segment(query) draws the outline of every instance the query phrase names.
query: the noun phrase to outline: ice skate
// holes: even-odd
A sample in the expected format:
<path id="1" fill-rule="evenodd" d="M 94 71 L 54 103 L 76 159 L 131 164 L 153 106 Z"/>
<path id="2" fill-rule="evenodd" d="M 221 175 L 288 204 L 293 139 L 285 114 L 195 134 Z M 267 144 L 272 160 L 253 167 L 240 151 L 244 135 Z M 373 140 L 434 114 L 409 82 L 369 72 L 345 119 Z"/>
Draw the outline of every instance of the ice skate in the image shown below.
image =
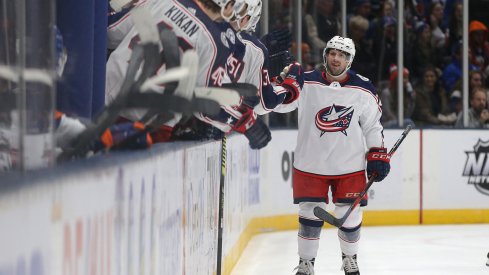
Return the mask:
<path id="1" fill-rule="evenodd" d="M 357 255 L 346 255 L 342 253 L 342 257 L 343 261 L 342 269 L 344 270 L 345 274 L 346 275 L 360 275 L 360 274 L 357 262 Z"/>
<path id="2" fill-rule="evenodd" d="M 314 258 L 311 260 L 306 260 L 301 258 L 299 264 L 294 270 L 294 271 L 297 270 L 297 273 L 294 275 L 314 275 L 314 263 L 315 259 Z"/>

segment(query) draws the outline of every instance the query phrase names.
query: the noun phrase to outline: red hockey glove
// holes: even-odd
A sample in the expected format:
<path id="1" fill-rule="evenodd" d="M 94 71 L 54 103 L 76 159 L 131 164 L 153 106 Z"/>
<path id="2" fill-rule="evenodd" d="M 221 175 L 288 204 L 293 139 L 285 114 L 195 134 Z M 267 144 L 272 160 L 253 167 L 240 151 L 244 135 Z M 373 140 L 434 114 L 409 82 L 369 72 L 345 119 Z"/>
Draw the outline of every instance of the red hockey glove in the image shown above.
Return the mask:
<path id="1" fill-rule="evenodd" d="M 374 147 L 369 150 L 367 157 L 367 174 L 369 178 L 375 176 L 374 182 L 379 182 L 383 180 L 388 174 L 390 170 L 390 156 L 387 152 L 387 148 L 382 148 Z"/>
<path id="2" fill-rule="evenodd" d="M 257 118 L 257 114 L 248 106 L 243 104 L 237 109 L 242 113 L 242 117 L 232 126 L 234 131 L 242 133 L 246 136 L 249 141 L 249 144 L 252 149 L 260 149 L 266 146 L 271 139 L 271 133 L 269 129 L 265 123 L 261 120 Z"/>
<path id="3" fill-rule="evenodd" d="M 279 84 L 287 90 L 286 96 L 283 102 L 284 104 L 288 104 L 296 100 L 299 96 L 302 88 L 304 84 L 304 78 L 303 71 L 301 65 L 297 62 L 294 63 L 287 66 L 281 74 L 281 78 L 284 80 Z"/>

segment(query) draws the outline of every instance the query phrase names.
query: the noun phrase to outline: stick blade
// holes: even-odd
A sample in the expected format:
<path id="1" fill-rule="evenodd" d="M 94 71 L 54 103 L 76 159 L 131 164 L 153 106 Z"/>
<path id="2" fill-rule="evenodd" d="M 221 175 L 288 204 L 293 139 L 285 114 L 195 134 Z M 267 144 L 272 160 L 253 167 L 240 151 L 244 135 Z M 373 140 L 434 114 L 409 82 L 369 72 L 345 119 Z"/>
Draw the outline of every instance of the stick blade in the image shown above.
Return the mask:
<path id="1" fill-rule="evenodd" d="M 325 210 L 323 208 L 316 206 L 314 209 L 314 215 L 318 218 L 328 223 L 329 224 L 339 228 L 340 227 L 341 227 L 344 222 L 343 220 L 335 218 L 335 217 Z"/>

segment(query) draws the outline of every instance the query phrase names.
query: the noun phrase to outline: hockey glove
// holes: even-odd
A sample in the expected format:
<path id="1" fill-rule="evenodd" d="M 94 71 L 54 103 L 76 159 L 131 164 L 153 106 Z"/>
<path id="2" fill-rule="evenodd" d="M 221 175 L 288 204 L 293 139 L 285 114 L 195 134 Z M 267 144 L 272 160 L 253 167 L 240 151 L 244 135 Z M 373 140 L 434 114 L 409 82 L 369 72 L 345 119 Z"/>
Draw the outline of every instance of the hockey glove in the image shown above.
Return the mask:
<path id="1" fill-rule="evenodd" d="M 256 113 L 248 106 L 243 104 L 237 109 L 242 113 L 242 117 L 234 124 L 233 129 L 238 132 L 243 133 L 249 141 L 250 149 L 260 149 L 266 146 L 271 139 L 271 133 L 268 127 L 262 120 L 258 119 Z"/>
<path id="2" fill-rule="evenodd" d="M 284 51 L 269 55 L 268 62 L 268 72 L 270 77 L 273 78 L 279 76 L 283 69 L 285 67 L 294 62 L 294 58 L 292 55 L 288 50 L 284 50 Z"/>
<path id="3" fill-rule="evenodd" d="M 172 134 L 172 140 L 200 140 L 202 141 L 211 139 L 218 140 L 222 139 L 225 133 L 219 129 L 196 118 L 197 117 L 193 117 L 181 125 L 180 121 L 174 128 Z"/>
<path id="4" fill-rule="evenodd" d="M 299 96 L 302 88 L 304 84 L 304 77 L 301 65 L 299 63 L 295 62 L 284 69 L 284 70 L 281 74 L 280 78 L 284 80 L 279 84 L 287 90 L 287 93 L 283 102 L 283 104 L 288 104 L 296 100 Z"/>
<path id="5" fill-rule="evenodd" d="M 374 147 L 369 150 L 367 157 L 367 172 L 368 178 L 375 177 L 374 181 L 379 182 L 383 180 L 388 174 L 390 170 L 390 156 L 387 152 L 387 148 L 382 148 Z"/>
<path id="6" fill-rule="evenodd" d="M 265 35 L 260 39 L 265 46 L 268 50 L 270 55 L 273 55 L 283 51 L 287 51 L 291 46 L 292 38 L 292 34 L 286 27 L 281 29 L 277 29 Z"/>
<path id="7" fill-rule="evenodd" d="M 149 148 L 153 143 L 151 138 L 149 134 L 145 132 L 145 127 L 141 123 L 135 122 L 127 122 L 114 125 L 109 128 L 103 133 L 101 137 L 94 142 L 92 148 L 94 152 L 104 149 L 116 148 L 119 149 L 128 149 L 132 150 Z"/>

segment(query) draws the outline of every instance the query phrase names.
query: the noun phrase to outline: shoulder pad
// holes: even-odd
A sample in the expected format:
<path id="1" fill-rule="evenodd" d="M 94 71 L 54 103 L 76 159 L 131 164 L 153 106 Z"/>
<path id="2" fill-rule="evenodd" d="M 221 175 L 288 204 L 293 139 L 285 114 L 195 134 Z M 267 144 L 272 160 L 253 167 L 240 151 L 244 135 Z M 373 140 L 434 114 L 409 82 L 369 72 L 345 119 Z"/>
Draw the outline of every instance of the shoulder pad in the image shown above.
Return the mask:
<path id="1" fill-rule="evenodd" d="M 347 85 L 356 86 L 363 88 L 368 90 L 374 94 L 377 94 L 376 89 L 370 80 L 367 78 L 350 70 L 349 74 L 350 76 L 350 78 Z"/>
<path id="2" fill-rule="evenodd" d="M 314 70 L 310 71 L 304 72 L 304 81 L 311 81 L 320 82 L 324 82 L 320 71 L 316 70 Z"/>

